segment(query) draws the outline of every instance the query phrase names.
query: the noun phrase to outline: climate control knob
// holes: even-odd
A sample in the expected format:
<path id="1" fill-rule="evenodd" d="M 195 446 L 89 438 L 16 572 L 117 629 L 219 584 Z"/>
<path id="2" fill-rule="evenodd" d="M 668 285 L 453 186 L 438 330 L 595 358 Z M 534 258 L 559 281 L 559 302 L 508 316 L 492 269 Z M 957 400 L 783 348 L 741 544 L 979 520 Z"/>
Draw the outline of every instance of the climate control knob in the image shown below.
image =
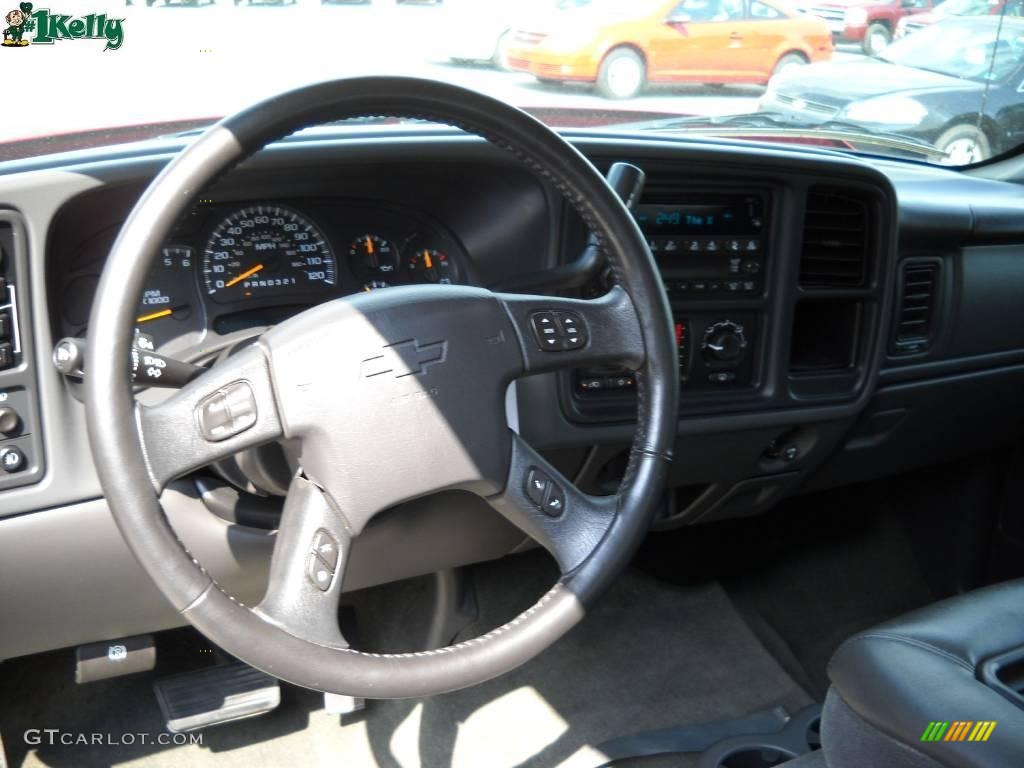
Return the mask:
<path id="1" fill-rule="evenodd" d="M 701 346 L 702 352 L 707 360 L 725 363 L 734 363 L 739 361 L 745 353 L 748 343 L 743 326 L 733 321 L 723 320 L 708 326 L 705 330 Z"/>

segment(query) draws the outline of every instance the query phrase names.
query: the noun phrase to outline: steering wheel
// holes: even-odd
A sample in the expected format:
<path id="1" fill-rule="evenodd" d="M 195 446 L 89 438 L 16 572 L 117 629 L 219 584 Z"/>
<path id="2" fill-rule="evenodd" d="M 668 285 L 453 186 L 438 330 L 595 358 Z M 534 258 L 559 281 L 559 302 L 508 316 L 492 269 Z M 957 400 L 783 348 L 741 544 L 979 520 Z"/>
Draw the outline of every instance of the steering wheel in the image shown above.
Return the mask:
<path id="1" fill-rule="evenodd" d="M 429 696 L 479 683 L 525 663 L 570 629 L 630 558 L 647 530 L 667 474 L 677 421 L 677 356 L 669 309 L 650 251 L 633 218 L 593 166 L 558 135 L 523 112 L 477 92 L 423 79 L 372 77 L 313 84 L 270 99 L 215 124 L 166 166 L 141 197 L 121 230 L 103 270 L 90 318 L 86 399 L 91 446 L 105 495 L 127 545 L 176 610 L 214 643 L 254 667 L 308 689 L 372 698 Z M 588 300 L 497 293 L 468 286 L 401 286 L 329 301 L 283 322 L 154 406 L 136 404 L 127 372 L 137 302 L 151 265 L 175 222 L 209 183 L 269 143 L 304 127 L 365 115 L 420 118 L 460 127 L 507 151 L 567 198 L 598 237 L 614 271 L 616 286 L 600 299 Z M 479 638 L 435 650 L 385 656 L 350 649 L 338 626 L 338 607 L 351 542 L 375 515 L 404 501 L 447 488 L 476 493 L 555 556 L 562 575 L 555 586 L 519 617 Z M 170 480 L 242 450 L 273 441 L 284 441 L 297 464 L 276 534 L 266 594 L 257 606 L 246 606 L 225 592 L 178 540 L 161 509 L 158 495 Z M 519 376 L 612 362 L 637 369 L 638 424 L 622 486 L 613 497 L 584 494 L 508 427 L 505 408 L 507 387 Z"/>

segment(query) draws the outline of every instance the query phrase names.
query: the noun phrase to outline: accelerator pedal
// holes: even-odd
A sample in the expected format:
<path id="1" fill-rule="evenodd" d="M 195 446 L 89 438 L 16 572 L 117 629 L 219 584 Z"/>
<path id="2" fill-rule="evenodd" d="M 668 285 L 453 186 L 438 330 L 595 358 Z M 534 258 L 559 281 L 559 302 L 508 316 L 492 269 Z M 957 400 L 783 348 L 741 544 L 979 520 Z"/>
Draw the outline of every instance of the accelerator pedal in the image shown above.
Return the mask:
<path id="1" fill-rule="evenodd" d="M 154 690 L 169 731 L 176 733 L 192 731 L 265 714 L 275 709 L 280 704 L 280 685 L 277 679 L 241 662 L 234 662 L 163 678 L 154 683 Z"/>

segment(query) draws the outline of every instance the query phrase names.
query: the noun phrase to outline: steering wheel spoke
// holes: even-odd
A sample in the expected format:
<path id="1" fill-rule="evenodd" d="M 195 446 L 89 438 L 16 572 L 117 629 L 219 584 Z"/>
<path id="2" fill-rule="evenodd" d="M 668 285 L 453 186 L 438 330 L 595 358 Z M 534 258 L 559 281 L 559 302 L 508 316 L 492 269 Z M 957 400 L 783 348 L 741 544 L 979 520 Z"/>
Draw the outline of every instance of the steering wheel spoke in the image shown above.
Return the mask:
<path id="1" fill-rule="evenodd" d="M 570 573 L 582 563 L 599 544 L 614 518 L 618 501 L 616 496 L 601 497 L 585 494 L 518 435 L 514 438 L 507 484 L 503 492 L 488 499 L 489 503 L 505 517 L 551 553 L 556 560 L 563 574 Z"/>
<path id="2" fill-rule="evenodd" d="M 604 296 L 589 301 L 537 295 L 496 294 L 506 308 L 519 336 L 523 351 L 526 375 L 574 367 L 586 367 L 605 364 L 620 365 L 635 370 L 642 366 L 645 358 L 643 337 L 635 307 L 624 289 L 616 285 Z"/>
<path id="3" fill-rule="evenodd" d="M 148 470 L 155 489 L 159 492 L 171 479 L 251 447 L 281 438 L 282 431 L 266 357 L 259 344 L 253 344 L 196 378 L 159 404 L 147 406 L 136 404 L 136 424 L 146 457 Z"/>
<path id="4" fill-rule="evenodd" d="M 321 645 L 344 648 L 349 647 L 338 625 L 338 605 L 349 555 L 351 537 L 342 517 L 335 509 L 326 494 L 315 484 L 299 474 L 293 480 L 286 498 L 272 557 L 267 592 L 255 611 L 294 636 Z"/>

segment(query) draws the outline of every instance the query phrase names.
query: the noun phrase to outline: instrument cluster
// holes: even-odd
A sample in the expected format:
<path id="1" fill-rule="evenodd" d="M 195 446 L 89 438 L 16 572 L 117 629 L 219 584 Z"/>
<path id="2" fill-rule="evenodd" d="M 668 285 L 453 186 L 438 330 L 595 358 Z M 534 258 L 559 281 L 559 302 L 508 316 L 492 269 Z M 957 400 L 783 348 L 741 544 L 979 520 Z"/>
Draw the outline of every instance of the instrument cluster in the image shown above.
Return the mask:
<path id="1" fill-rule="evenodd" d="M 272 325 L 312 305 L 361 291 L 374 291 L 407 284 L 457 284 L 472 281 L 468 261 L 460 243 L 444 227 L 414 211 L 395 206 L 333 199 L 202 205 L 194 208 L 175 230 L 154 264 L 140 299 L 136 329 L 152 337 L 157 347 L 176 337 L 212 330 L 223 335 L 250 327 Z"/>

